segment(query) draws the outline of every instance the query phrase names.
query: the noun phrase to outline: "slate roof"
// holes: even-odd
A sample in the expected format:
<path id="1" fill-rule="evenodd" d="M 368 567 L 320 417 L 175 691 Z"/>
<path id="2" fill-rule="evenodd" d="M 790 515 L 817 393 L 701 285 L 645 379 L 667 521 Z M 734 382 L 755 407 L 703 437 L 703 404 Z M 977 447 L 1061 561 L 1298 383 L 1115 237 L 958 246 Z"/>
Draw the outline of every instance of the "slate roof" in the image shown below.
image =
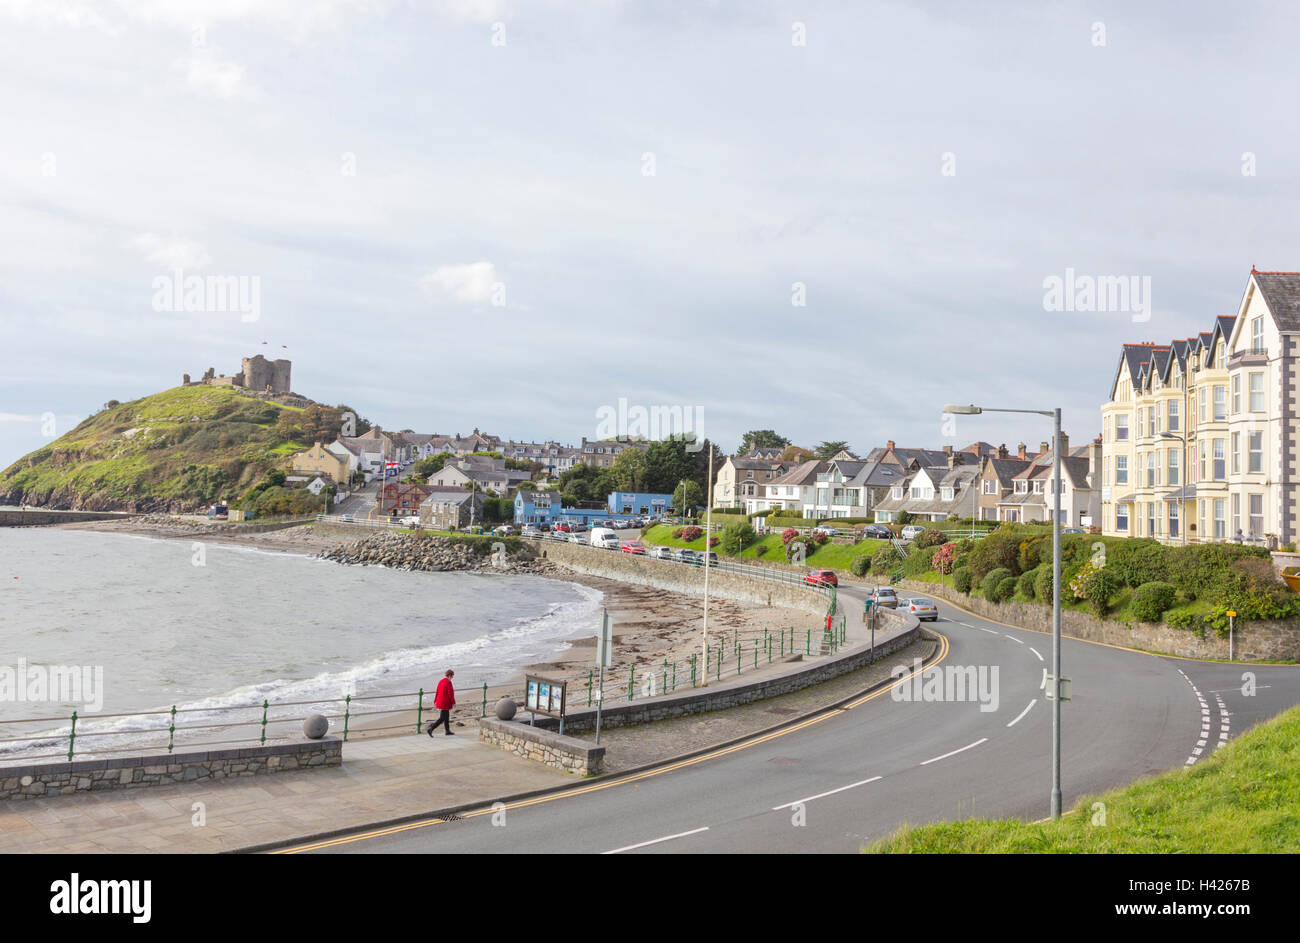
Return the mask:
<path id="1" fill-rule="evenodd" d="M 1300 273 L 1292 272 L 1259 272 L 1252 269 L 1252 275 L 1261 292 L 1279 330 L 1285 332 L 1300 332 Z"/>

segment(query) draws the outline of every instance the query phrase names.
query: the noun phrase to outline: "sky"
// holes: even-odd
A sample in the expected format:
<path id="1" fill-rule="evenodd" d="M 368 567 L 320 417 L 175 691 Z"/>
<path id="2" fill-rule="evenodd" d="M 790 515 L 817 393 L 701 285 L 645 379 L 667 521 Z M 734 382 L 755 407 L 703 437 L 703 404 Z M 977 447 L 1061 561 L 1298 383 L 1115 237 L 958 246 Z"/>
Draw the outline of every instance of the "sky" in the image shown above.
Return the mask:
<path id="1" fill-rule="evenodd" d="M 653 2 L 605 0 L 316 0 L 0 0 L 0 467 L 45 444 L 111 399 L 124 401 L 178 385 L 183 373 L 237 373 L 242 355 L 291 358 L 294 391 L 330 404 L 346 402 L 386 428 L 576 442 L 607 431 L 610 411 L 671 407 L 727 451 L 751 428 L 774 429 L 802 445 L 841 439 L 861 453 L 890 439 L 908 447 L 1046 441 L 1052 428 L 1043 417 L 941 415 L 945 403 L 1062 411 L 1073 444 L 1097 435 L 1122 343 L 1188 337 L 1238 309 L 1250 270 L 1300 270 L 1295 227 L 1300 148 L 1287 111 L 1297 89 L 1293 42 L 1300 15 L 1285 4 Z M 1053 303 L 1047 285 L 1071 278 L 1132 278 L 1133 295 L 1121 306 Z M 165 287 L 238 284 L 247 296 L 175 304 Z"/>

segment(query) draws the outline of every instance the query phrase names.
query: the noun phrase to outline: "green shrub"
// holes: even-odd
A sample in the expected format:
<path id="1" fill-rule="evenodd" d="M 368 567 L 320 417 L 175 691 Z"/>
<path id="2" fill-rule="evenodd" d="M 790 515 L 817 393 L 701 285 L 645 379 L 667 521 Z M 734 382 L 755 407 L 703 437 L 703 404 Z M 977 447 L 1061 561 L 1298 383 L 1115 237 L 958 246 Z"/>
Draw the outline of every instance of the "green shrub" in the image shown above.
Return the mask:
<path id="1" fill-rule="evenodd" d="M 1135 539 L 1107 547 L 1105 566 L 1113 569 L 1113 574 L 1129 587 L 1137 588 L 1146 583 L 1157 582 L 1168 583 L 1170 574 L 1167 559 L 1168 548 L 1151 539 Z"/>
<path id="2" fill-rule="evenodd" d="M 907 557 L 903 559 L 902 563 L 905 576 L 922 576 L 930 572 L 933 568 L 932 563 L 935 551 L 929 548 L 914 547 Z"/>
<path id="3" fill-rule="evenodd" d="M 1035 569 L 1024 572 L 1017 578 L 1016 591 L 1018 595 L 1027 599 L 1034 599 L 1034 584 L 1036 577 L 1036 567 Z"/>
<path id="4" fill-rule="evenodd" d="M 1036 569 L 1041 563 L 1042 546 L 1048 537 L 1044 535 L 1029 535 L 1020 541 L 1017 548 L 1018 564 L 1023 573 Z M 1047 549 L 1050 555 L 1050 542 Z"/>
<path id="5" fill-rule="evenodd" d="M 1166 613 L 1164 618 L 1166 624 L 1173 628 L 1192 631 L 1203 634 L 1204 630 L 1204 620 L 1202 616 L 1183 609 L 1171 610 Z"/>
<path id="6" fill-rule="evenodd" d="M 852 558 L 850 565 L 850 571 L 854 576 L 859 577 L 865 576 L 871 565 L 871 557 L 865 554 Z"/>
<path id="7" fill-rule="evenodd" d="M 1084 582 L 1084 595 L 1097 616 L 1104 617 L 1109 610 L 1110 599 L 1122 589 L 1122 584 L 1113 571 L 1108 567 L 1101 567 L 1090 574 Z"/>
<path id="8" fill-rule="evenodd" d="M 1007 568 L 997 568 L 987 573 L 981 582 L 981 589 L 985 597 L 996 602 L 997 587 L 1004 580 L 1015 575 Z"/>
<path id="9" fill-rule="evenodd" d="M 729 555 L 739 555 L 744 547 L 751 546 L 758 541 L 758 537 L 752 525 L 745 519 L 728 523 L 722 532 L 719 547 L 720 551 Z"/>
<path id="10" fill-rule="evenodd" d="M 999 603 L 1011 598 L 1014 594 L 1016 589 L 1016 577 L 1008 576 L 999 581 L 988 589 L 985 594 L 986 598 L 992 602 Z"/>
<path id="11" fill-rule="evenodd" d="M 953 575 L 954 585 L 958 592 L 969 595 L 973 584 L 973 577 L 969 568 L 962 567 L 955 570 Z"/>
<path id="12" fill-rule="evenodd" d="M 922 548 L 938 546 L 948 541 L 948 538 L 944 531 L 933 528 L 927 528 L 920 533 L 914 540 L 914 546 L 918 548 Z"/>
<path id="13" fill-rule="evenodd" d="M 902 554 L 891 544 L 886 544 L 877 549 L 871 558 L 870 569 L 872 573 L 883 574 L 892 572 L 902 561 Z"/>
<path id="14" fill-rule="evenodd" d="M 1018 574 L 1018 542 L 1013 535 L 993 534 L 978 541 L 968 556 L 967 564 L 971 569 L 975 579 L 982 582 L 989 573 L 998 569 L 1006 569 L 1010 575 Z"/>
<path id="15" fill-rule="evenodd" d="M 1053 603 L 1053 567 L 1049 564 L 1043 564 L 1037 567 L 1034 585 L 1034 597 L 1037 601 L 1047 604 Z"/>
<path id="16" fill-rule="evenodd" d="M 1135 618 L 1144 622 L 1155 622 L 1160 620 L 1164 612 L 1173 607 L 1176 597 L 1176 590 L 1170 583 L 1158 581 L 1151 581 L 1140 585 L 1133 596 L 1132 607 Z M 1109 566 L 1098 572 L 1105 572 Z"/>

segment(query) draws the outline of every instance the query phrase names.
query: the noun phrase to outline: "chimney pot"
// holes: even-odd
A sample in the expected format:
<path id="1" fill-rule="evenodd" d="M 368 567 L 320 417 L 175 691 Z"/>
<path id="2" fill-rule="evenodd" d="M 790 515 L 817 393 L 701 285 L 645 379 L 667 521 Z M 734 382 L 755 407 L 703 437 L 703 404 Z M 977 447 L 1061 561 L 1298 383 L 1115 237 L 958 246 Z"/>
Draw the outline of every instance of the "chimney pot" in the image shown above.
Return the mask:
<path id="1" fill-rule="evenodd" d="M 1044 454 L 1048 452 L 1049 448 L 1049 443 L 1043 440 L 1040 444 L 1040 454 Z"/>
<path id="2" fill-rule="evenodd" d="M 887 449 L 891 451 L 895 448 L 895 440 L 887 440 Z"/>
<path id="3" fill-rule="evenodd" d="M 1026 443 L 1022 442 L 1018 443 L 1018 457 L 1024 460 L 1026 453 Z"/>

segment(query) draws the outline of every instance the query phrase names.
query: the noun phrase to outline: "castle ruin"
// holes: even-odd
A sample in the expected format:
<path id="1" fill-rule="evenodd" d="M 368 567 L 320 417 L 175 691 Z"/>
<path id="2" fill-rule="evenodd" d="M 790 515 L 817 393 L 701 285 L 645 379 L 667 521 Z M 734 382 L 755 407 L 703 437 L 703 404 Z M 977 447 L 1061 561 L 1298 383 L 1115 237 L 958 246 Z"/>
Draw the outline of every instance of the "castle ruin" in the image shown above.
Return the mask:
<path id="1" fill-rule="evenodd" d="M 215 369 L 210 367 L 196 383 L 192 383 L 188 374 L 183 374 L 183 385 L 201 385 L 232 386 L 245 389 L 251 392 L 279 394 L 291 392 L 291 361 L 286 359 L 268 360 L 261 354 L 241 359 L 241 372 L 233 376 L 215 375 Z"/>

